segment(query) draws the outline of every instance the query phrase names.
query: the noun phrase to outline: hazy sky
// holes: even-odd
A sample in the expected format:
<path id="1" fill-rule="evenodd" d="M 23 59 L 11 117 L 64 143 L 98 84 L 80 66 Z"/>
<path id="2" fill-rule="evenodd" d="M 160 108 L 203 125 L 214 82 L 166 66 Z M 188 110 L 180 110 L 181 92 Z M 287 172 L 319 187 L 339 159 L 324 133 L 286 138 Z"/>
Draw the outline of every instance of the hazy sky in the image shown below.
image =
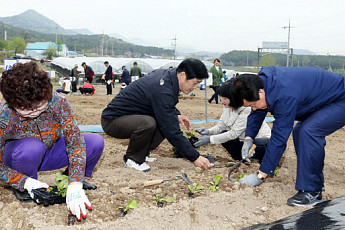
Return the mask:
<path id="1" fill-rule="evenodd" d="M 11 16 L 24 12 L 29 9 L 33 9 L 53 20 L 66 29 L 86 28 L 95 33 L 104 33 L 108 34 L 117 33 L 129 39 L 138 38 L 167 47 L 171 47 L 172 39 L 176 33 L 177 41 L 177 47 L 191 47 L 199 51 L 204 50 L 223 53 L 233 50 L 251 50 L 256 51 L 263 41 L 269 41 L 286 42 L 288 37 L 288 30 L 281 27 L 287 26 L 291 19 L 291 30 L 290 47 L 297 49 L 307 49 L 319 54 L 345 55 L 345 0 L 220 0 L 216 1 L 194 0 L 103 0 L 98 1 L 86 0 L 0 0 L 0 17 Z"/>

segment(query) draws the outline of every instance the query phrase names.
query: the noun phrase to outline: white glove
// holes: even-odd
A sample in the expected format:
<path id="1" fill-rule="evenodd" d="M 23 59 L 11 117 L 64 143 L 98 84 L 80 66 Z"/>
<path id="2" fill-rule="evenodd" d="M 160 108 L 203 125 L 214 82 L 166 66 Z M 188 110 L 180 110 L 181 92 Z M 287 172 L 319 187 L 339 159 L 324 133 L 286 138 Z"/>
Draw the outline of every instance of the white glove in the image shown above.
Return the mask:
<path id="1" fill-rule="evenodd" d="M 28 177 L 30 178 L 27 178 L 24 184 L 24 189 L 26 189 L 27 190 L 29 194 L 32 199 L 34 198 L 34 193 L 33 195 L 32 189 L 44 188 L 48 188 L 49 186 L 48 184 L 41 182 L 35 179 Z"/>
<path id="2" fill-rule="evenodd" d="M 209 135 L 209 130 L 203 127 L 195 129 L 195 131 L 202 135 Z"/>
<path id="3" fill-rule="evenodd" d="M 77 220 L 79 221 L 81 220 L 81 216 L 85 219 L 87 215 L 85 205 L 89 210 L 93 209 L 90 202 L 86 196 L 84 190 L 82 189 L 83 185 L 81 182 L 73 182 L 67 187 L 66 200 L 67 208 L 70 212 L 71 213 L 76 216 Z"/>
<path id="4" fill-rule="evenodd" d="M 240 179 L 239 181 L 242 185 L 243 184 L 256 187 L 257 186 L 258 186 L 264 181 L 259 178 L 258 179 L 257 173 L 252 173 L 254 174 L 251 174 Z"/>

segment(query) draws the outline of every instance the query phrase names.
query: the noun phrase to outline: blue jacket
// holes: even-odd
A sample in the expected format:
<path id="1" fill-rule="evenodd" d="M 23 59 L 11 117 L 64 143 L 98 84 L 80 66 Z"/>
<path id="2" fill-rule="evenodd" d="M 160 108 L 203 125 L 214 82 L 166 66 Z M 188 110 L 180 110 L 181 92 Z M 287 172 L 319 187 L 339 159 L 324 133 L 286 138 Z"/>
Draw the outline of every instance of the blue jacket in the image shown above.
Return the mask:
<path id="1" fill-rule="evenodd" d="M 108 120 L 112 120 L 124 115 L 146 115 L 154 117 L 160 130 L 164 136 L 181 153 L 188 159 L 193 162 L 199 157 L 199 154 L 183 134 L 180 128 L 178 118 L 179 112 L 175 107 L 178 102 L 179 86 L 177 76 L 176 69 L 165 70 L 160 69 L 152 72 L 144 77 L 133 82 L 121 91 L 107 106 L 102 113 L 102 118 Z"/>
<path id="2" fill-rule="evenodd" d="M 268 109 L 252 111 L 248 118 L 247 124 L 246 135 L 254 139 L 268 111 L 274 116 L 275 120 L 273 124 L 272 135 L 262 162 L 260 168 L 261 171 L 272 175 L 280 160 L 286 148 L 286 144 L 292 130 L 295 120 L 301 121 L 305 119 L 319 108 L 335 101 L 345 99 L 345 82 L 344 77 L 340 74 L 333 73 L 325 70 L 309 67 L 263 67 L 258 74 L 264 81 L 264 88 L 266 99 Z"/>
<path id="3" fill-rule="evenodd" d="M 124 69 L 121 76 L 122 82 L 130 82 L 129 75 L 129 71 L 126 69 Z"/>

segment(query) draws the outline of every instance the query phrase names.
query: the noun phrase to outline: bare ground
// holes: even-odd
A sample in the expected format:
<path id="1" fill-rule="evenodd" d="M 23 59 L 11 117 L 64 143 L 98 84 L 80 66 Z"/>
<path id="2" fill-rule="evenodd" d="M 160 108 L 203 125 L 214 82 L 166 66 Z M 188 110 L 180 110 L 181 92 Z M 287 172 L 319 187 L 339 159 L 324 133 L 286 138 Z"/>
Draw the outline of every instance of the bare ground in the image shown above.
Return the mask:
<path id="1" fill-rule="evenodd" d="M 298 207 L 290 207 L 286 205 L 286 200 L 295 194 L 294 186 L 296 170 L 296 159 L 293 144 L 290 137 L 286 151 L 280 163 L 279 172 L 275 177 L 267 179 L 265 183 L 256 188 L 244 186 L 227 180 L 229 167 L 213 168 L 208 171 L 202 171 L 196 168 L 187 160 L 175 158 L 171 155 L 171 146 L 166 140 L 150 155 L 158 159 L 155 163 L 150 163 L 151 171 L 147 173 L 125 168 L 122 159 L 129 140 L 118 140 L 101 133 L 104 138 L 106 146 L 103 154 L 90 181 L 98 185 L 98 190 L 89 192 L 88 196 L 93 206 L 86 219 L 71 226 L 67 227 L 67 218 L 68 212 L 65 204 L 46 207 L 32 203 L 19 203 L 12 194 L 11 189 L 7 186 L 0 184 L 0 225 L 2 229 L 131 229 L 239 229 L 259 223 L 274 221 L 297 213 L 307 209 Z M 345 177 L 343 177 L 344 167 L 344 128 L 327 137 L 326 156 L 324 171 L 325 177 L 325 185 L 324 200 L 328 200 L 345 194 Z M 75 95 L 66 95 L 73 107 L 79 124 L 100 124 L 100 114 L 104 108 L 113 97 L 99 94 L 105 94 L 105 86 L 97 86 L 96 95 L 92 96 Z M 204 92 L 197 89 L 195 98 L 188 95 L 181 96 L 178 108 L 182 114 L 193 120 L 205 120 L 205 109 Z M 143 187 L 142 182 L 147 180 L 172 178 L 181 175 L 181 171 L 185 171 L 193 183 L 198 182 L 206 188 L 197 193 L 195 198 L 189 198 L 187 184 L 182 180 L 165 182 L 159 185 L 148 187 Z M 233 161 L 221 145 L 208 145 L 199 149 L 200 153 L 204 155 L 212 152 L 215 156 L 216 162 L 221 163 Z M 134 196 L 137 201 L 140 209 L 131 210 L 125 217 L 119 218 L 117 207 L 126 205 Z M 250 164 L 241 165 L 239 169 L 233 176 L 238 178 L 240 174 L 249 174 L 255 172 L 260 165 L 255 161 Z M 175 202 L 166 205 L 162 208 L 158 208 L 153 198 L 154 194 L 175 197 Z M 219 119 L 222 111 L 222 105 L 208 104 L 208 119 Z M 39 179 L 53 185 L 56 171 L 52 172 L 43 172 L 39 173 Z M 223 176 L 218 191 L 209 191 L 210 183 L 218 173 Z M 204 123 L 193 127 L 211 127 L 215 123 Z M 208 90 L 209 97 L 212 90 Z M 119 92 L 117 86 L 115 92 Z"/>

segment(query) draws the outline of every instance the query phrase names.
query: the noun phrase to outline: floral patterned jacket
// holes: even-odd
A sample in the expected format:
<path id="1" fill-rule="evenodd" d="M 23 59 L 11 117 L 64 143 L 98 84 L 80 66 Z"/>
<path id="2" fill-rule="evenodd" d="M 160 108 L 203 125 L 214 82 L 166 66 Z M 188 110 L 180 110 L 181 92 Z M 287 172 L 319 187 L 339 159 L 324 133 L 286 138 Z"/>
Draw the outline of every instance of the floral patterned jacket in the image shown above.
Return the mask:
<path id="1" fill-rule="evenodd" d="M 8 140 L 16 140 L 28 137 L 34 137 L 40 139 L 45 145 L 48 151 L 62 135 L 65 138 L 67 153 L 69 160 L 69 180 L 82 182 L 84 179 L 86 163 L 86 146 L 85 141 L 78 128 L 76 119 L 71 106 L 65 97 L 57 94 L 58 93 L 53 93 L 53 97 L 48 103 L 46 110 L 41 115 L 34 119 L 23 119 L 16 111 L 9 108 L 7 103 L 3 100 L 0 104 L 0 180 L 17 189 L 23 191 L 24 183 L 28 176 L 22 174 L 10 168 L 3 163 L 2 158 L 5 148 L 5 146 Z"/>

